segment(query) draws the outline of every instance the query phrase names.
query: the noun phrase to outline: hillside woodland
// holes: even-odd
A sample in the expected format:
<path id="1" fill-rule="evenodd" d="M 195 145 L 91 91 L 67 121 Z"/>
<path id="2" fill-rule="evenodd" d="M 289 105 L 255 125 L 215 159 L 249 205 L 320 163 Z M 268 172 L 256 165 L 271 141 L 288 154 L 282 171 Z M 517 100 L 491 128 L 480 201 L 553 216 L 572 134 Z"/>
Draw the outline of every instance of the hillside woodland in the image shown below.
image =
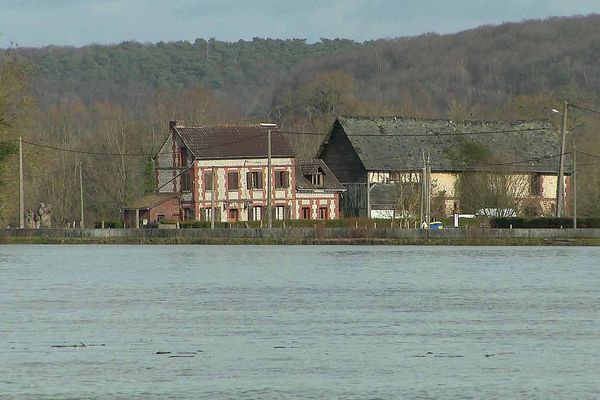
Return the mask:
<path id="1" fill-rule="evenodd" d="M 299 132 L 326 133 L 337 115 L 385 115 L 464 119 L 549 119 L 559 128 L 561 116 L 550 111 L 561 108 L 564 100 L 584 108 L 569 108 L 569 142 L 586 151 L 579 154 L 579 214 L 600 217 L 600 114 L 592 112 L 600 109 L 600 15 L 590 15 L 487 26 L 450 35 L 425 34 L 420 36 L 362 42 L 339 39 L 310 43 L 302 39 L 281 40 L 257 38 L 251 41 L 225 42 L 214 40 L 148 44 L 125 42 L 114 45 L 92 45 L 81 47 L 12 48 L 0 52 L 0 224 L 14 224 L 18 221 L 18 148 L 13 140 L 22 135 L 24 143 L 26 208 L 35 208 L 40 202 L 51 203 L 55 219 L 60 225 L 79 219 L 79 167 L 82 171 L 86 221 L 118 220 L 121 205 L 153 188 L 152 156 L 165 136 L 170 118 L 197 124 L 245 123 L 270 120 L 278 123 L 288 134 L 291 143 L 302 158 L 312 158 L 323 136 L 303 135 Z"/>

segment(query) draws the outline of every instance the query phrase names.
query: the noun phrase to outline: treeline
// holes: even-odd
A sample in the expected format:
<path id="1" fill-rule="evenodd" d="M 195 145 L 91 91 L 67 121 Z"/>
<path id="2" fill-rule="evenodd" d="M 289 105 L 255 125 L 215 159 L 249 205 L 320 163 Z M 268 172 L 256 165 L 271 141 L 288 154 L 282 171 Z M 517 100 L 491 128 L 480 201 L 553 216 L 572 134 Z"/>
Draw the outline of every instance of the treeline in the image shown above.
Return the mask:
<path id="1" fill-rule="evenodd" d="M 326 132 L 337 115 L 344 114 L 440 117 L 456 119 L 549 119 L 559 127 L 560 115 L 550 113 L 567 101 L 595 110 L 600 109 L 600 15 L 584 16 L 488 26 L 451 35 L 426 34 L 421 36 L 359 43 L 340 39 L 310 43 L 300 39 L 287 40 L 259 39 L 231 43 L 214 40 L 149 44 L 126 42 L 114 46 L 92 45 L 80 48 L 50 46 L 38 49 L 15 49 L 0 52 L 0 64 L 7 72 L 17 64 L 28 74 L 29 89 L 18 97 L 12 92 L 0 106 L 0 137 L 11 141 L 20 135 L 29 141 L 63 149 L 79 149 L 79 153 L 25 145 L 28 208 L 42 201 L 53 204 L 56 219 L 61 224 L 78 219 L 79 189 L 74 166 L 82 165 L 87 220 L 117 219 L 122 204 L 151 189 L 153 173 L 149 159 L 166 134 L 169 118 L 202 124 L 273 120 L 288 131 Z M 0 147 L 1 194 L 0 217 L 4 224 L 16 222 L 14 146 Z M 583 214 L 600 215 L 600 172 L 594 157 L 582 155 L 579 199 Z M 568 126 L 578 147 L 593 155 L 600 154 L 598 115 L 572 110 Z M 290 141 L 302 157 L 312 157 L 321 140 L 320 136 L 289 134 Z M 23 80 L 12 71 L 12 77 L 0 81 L 0 103 L 11 79 L 21 85 Z M 12 98 L 18 98 L 20 107 L 7 106 Z M 2 112 L 12 125 L 2 126 Z M 101 155 L 135 153 L 131 156 Z"/>

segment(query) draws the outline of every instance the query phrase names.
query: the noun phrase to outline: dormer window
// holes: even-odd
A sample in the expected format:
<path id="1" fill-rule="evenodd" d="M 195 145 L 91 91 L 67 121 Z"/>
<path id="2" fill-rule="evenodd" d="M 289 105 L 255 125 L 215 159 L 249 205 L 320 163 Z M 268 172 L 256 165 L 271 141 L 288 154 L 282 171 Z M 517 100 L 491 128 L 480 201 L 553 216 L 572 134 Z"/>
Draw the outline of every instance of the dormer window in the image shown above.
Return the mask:
<path id="1" fill-rule="evenodd" d="M 315 186 L 322 187 L 323 185 L 323 174 L 320 172 L 318 172 L 311 175 L 311 183 Z"/>

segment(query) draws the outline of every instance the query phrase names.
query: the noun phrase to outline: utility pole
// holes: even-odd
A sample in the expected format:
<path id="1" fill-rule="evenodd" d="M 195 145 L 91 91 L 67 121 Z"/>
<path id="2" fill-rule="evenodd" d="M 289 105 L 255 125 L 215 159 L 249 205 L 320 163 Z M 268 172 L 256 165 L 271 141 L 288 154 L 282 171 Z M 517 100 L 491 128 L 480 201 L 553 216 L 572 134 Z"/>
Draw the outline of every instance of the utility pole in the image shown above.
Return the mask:
<path id="1" fill-rule="evenodd" d="M 24 227 L 24 197 L 23 176 L 23 160 L 22 143 L 22 139 L 23 138 L 19 137 L 19 225 L 22 230 Z"/>
<path id="2" fill-rule="evenodd" d="M 425 165 L 426 172 L 427 176 L 426 182 L 427 186 L 427 207 L 426 212 L 427 210 L 426 217 L 427 225 L 428 227 L 431 222 L 431 154 L 428 150 L 427 153 L 427 161 Z"/>
<path id="3" fill-rule="evenodd" d="M 427 172 L 426 167 L 426 163 L 425 154 L 423 150 L 422 152 L 423 168 L 422 167 L 421 178 L 421 191 L 420 214 L 420 222 L 419 229 L 423 226 L 425 210 L 426 183 L 426 176 Z"/>
<path id="4" fill-rule="evenodd" d="M 268 228 L 272 230 L 272 187 L 271 189 L 272 181 L 272 172 L 271 159 L 272 153 L 271 130 L 269 127 L 268 132 L 268 163 L 267 174 L 268 174 L 267 181 L 267 202 L 268 224 Z"/>
<path id="5" fill-rule="evenodd" d="M 367 170 L 366 177 L 366 189 L 367 203 L 366 218 L 369 219 L 370 219 L 371 213 L 371 204 L 370 195 L 371 189 L 369 179 L 369 173 Z"/>
<path id="6" fill-rule="evenodd" d="M 215 190 L 215 181 L 216 179 L 215 168 L 213 165 L 212 169 L 212 173 L 211 192 L 211 229 L 215 229 L 215 199 L 216 195 Z"/>
<path id="7" fill-rule="evenodd" d="M 264 128 L 268 128 L 267 147 L 268 158 L 267 173 L 267 204 L 268 224 L 268 228 L 271 229 L 272 227 L 272 194 L 271 185 L 272 179 L 271 164 L 272 152 L 271 129 L 277 129 L 277 124 L 273 123 L 260 123 L 259 125 Z"/>
<path id="8" fill-rule="evenodd" d="M 577 193 L 576 178 L 577 168 L 576 164 L 577 160 L 576 161 L 577 155 L 576 146 L 577 145 L 573 144 L 573 162 L 572 179 L 573 193 L 572 191 L 573 201 L 573 228 L 577 230 Z"/>
<path id="9" fill-rule="evenodd" d="M 80 193 L 80 228 L 84 229 L 84 210 L 83 193 L 82 172 L 82 162 L 79 162 L 79 173 Z"/>
<path id="10" fill-rule="evenodd" d="M 567 122 L 568 102 L 564 101 L 564 109 L 562 115 L 561 144 L 559 159 L 559 171 L 558 176 L 557 195 L 557 199 L 556 216 L 560 218 L 564 216 L 564 197 L 565 193 L 564 184 L 564 166 L 565 146 L 566 138 Z"/>

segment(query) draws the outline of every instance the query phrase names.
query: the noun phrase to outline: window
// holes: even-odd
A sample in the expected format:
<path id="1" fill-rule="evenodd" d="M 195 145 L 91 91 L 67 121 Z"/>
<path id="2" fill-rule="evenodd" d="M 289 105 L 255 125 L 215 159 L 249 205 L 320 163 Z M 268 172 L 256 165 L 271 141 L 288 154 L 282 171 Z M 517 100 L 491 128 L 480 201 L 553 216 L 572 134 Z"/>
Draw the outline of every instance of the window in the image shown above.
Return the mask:
<path id="1" fill-rule="evenodd" d="M 228 215 L 230 223 L 231 222 L 237 222 L 239 219 L 239 210 L 237 209 L 229 209 Z"/>
<path id="2" fill-rule="evenodd" d="M 320 207 L 319 210 L 319 214 L 318 212 L 319 219 L 325 220 L 328 219 L 328 209 L 325 207 Z"/>
<path id="3" fill-rule="evenodd" d="M 157 217 L 157 221 L 160 222 L 164 220 L 165 219 L 165 215 L 163 214 L 158 214 Z"/>
<path id="4" fill-rule="evenodd" d="M 250 216 L 249 214 L 249 216 L 252 221 L 260 221 L 262 218 L 262 207 L 258 206 L 254 206 L 249 209 Z"/>
<path id="5" fill-rule="evenodd" d="M 184 147 L 180 147 L 179 150 L 179 166 L 182 167 L 186 167 L 187 165 L 187 153 L 185 148 Z"/>
<path id="6" fill-rule="evenodd" d="M 542 194 L 542 175 L 539 173 L 535 173 L 531 175 L 530 190 L 530 195 L 533 196 L 538 196 Z"/>
<path id="7" fill-rule="evenodd" d="M 238 190 L 239 186 L 239 177 L 238 172 L 228 172 L 228 190 L 230 191 L 234 191 Z"/>
<path id="8" fill-rule="evenodd" d="M 302 219 L 311 219 L 311 212 L 310 207 L 303 207 L 301 211 L 301 215 Z"/>
<path id="9" fill-rule="evenodd" d="M 180 177 L 180 190 L 186 192 L 192 191 L 191 190 L 191 177 L 190 170 L 183 172 Z"/>
<path id="10" fill-rule="evenodd" d="M 202 219 L 205 221 L 210 221 L 211 219 L 212 209 L 210 208 L 203 208 L 202 211 Z"/>
<path id="11" fill-rule="evenodd" d="M 194 219 L 194 214 L 192 209 L 188 208 L 184 208 L 184 216 L 183 214 L 184 221 L 190 221 Z"/>
<path id="12" fill-rule="evenodd" d="M 276 206 L 275 209 L 275 219 L 278 220 L 284 220 L 285 218 L 285 206 Z"/>
<path id="13" fill-rule="evenodd" d="M 275 174 L 275 188 L 288 188 L 289 186 L 289 172 L 287 171 L 276 171 Z"/>
<path id="14" fill-rule="evenodd" d="M 208 171 L 204 173 L 204 187 L 205 191 L 212 191 L 213 180 L 213 176 L 212 171 Z"/>
<path id="15" fill-rule="evenodd" d="M 313 174 L 312 177 L 311 181 L 313 185 L 321 187 L 322 185 L 323 187 L 323 175 L 320 173 L 315 173 L 317 174 Z"/>
<path id="16" fill-rule="evenodd" d="M 262 172 L 260 171 L 252 171 L 247 173 L 247 189 L 262 189 L 263 185 Z"/>

